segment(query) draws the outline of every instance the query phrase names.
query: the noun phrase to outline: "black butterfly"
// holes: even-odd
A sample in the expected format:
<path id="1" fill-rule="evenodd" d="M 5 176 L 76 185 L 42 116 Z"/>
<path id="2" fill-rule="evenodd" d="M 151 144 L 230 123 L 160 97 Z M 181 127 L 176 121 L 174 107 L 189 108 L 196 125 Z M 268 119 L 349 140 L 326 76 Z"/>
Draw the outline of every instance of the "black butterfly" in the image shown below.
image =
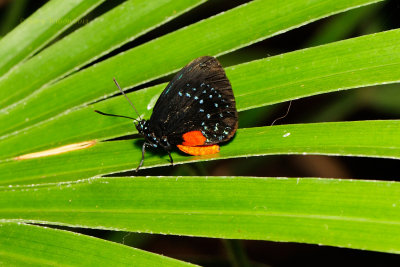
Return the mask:
<path id="1" fill-rule="evenodd" d="M 145 139 L 142 149 L 142 158 L 137 170 L 143 165 L 146 147 L 163 148 L 168 154 L 173 165 L 173 161 L 170 152 L 175 145 L 182 151 L 192 155 L 201 155 L 219 153 L 218 143 L 225 142 L 232 138 L 238 128 L 238 116 L 234 97 L 231 85 L 220 63 L 214 57 L 204 56 L 195 59 L 178 72 L 159 97 L 149 120 L 143 120 L 139 115 L 140 120 L 129 117 L 104 113 L 96 110 L 100 114 L 104 115 L 130 118 L 137 122 L 136 127 L 138 131 Z M 114 79 L 117 86 L 136 110 L 132 103 L 128 99 Z"/>

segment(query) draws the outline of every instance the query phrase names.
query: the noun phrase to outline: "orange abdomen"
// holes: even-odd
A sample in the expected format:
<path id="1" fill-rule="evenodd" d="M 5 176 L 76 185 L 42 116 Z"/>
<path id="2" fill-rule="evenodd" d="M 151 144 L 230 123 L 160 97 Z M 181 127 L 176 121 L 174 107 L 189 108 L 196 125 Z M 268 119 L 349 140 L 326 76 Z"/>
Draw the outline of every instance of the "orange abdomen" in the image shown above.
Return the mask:
<path id="1" fill-rule="evenodd" d="M 205 155 L 218 153 L 220 150 L 219 146 L 217 145 L 199 146 L 193 146 L 177 145 L 178 148 L 182 151 L 188 154 L 193 155 Z"/>

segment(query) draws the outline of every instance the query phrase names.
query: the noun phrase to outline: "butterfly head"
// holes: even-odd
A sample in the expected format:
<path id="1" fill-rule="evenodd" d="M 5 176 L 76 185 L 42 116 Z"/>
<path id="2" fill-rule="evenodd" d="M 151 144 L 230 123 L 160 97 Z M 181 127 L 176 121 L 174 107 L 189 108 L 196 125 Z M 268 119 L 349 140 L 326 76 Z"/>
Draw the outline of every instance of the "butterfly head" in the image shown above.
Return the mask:
<path id="1" fill-rule="evenodd" d="M 134 121 L 134 123 L 136 127 L 136 128 L 141 135 L 144 135 L 149 132 L 148 121 L 147 121 L 143 119 L 141 120 L 136 123 L 136 121 Z"/>

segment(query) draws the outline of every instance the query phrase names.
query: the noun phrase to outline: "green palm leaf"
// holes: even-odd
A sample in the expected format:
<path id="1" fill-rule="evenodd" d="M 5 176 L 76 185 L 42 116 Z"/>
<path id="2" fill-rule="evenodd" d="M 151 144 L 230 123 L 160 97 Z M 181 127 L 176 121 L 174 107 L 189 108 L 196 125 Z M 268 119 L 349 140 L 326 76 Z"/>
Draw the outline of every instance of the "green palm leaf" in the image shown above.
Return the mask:
<path id="1" fill-rule="evenodd" d="M 135 169 L 141 157 L 140 140 L 106 141 L 112 138 L 137 133 L 131 121 L 100 116 L 92 111 L 96 109 L 111 113 L 131 115 L 133 111 L 121 96 L 111 97 L 118 92 L 112 81 L 115 76 L 124 89 L 146 84 L 146 88 L 128 93 L 140 112 L 147 119 L 165 84 L 156 79 L 175 72 L 195 57 L 205 55 L 220 56 L 329 16 L 376 2 L 377 0 L 296 1 L 255 0 L 199 21 L 138 45 L 132 45 L 131 41 L 147 34 L 183 14 L 188 14 L 204 6 L 205 0 L 181 1 L 164 0 L 160 1 L 128 0 L 67 34 L 69 27 L 104 1 L 73 1 L 69 3 L 53 0 L 0 40 L 0 98 L 0 258 L 0 262 L 18 265 L 29 263 L 40 265 L 59 263 L 66 265 L 88 264 L 151 265 L 180 265 L 185 263 L 83 235 L 32 225 L 28 223 L 125 231 L 226 238 L 299 242 L 395 253 L 400 252 L 398 202 L 399 184 L 395 182 L 308 178 L 202 177 L 99 177 L 103 175 Z M 244 56 L 240 64 L 227 67 L 226 72 L 232 83 L 241 120 L 246 117 L 245 111 L 260 112 L 257 108 L 290 100 L 348 89 L 399 83 L 400 76 L 399 30 L 395 29 L 252 61 L 250 55 Z M 190 157 L 174 151 L 172 155 L 176 165 L 222 159 L 284 154 L 356 156 L 400 159 L 399 120 L 361 121 L 298 124 L 239 129 L 234 139 L 223 147 L 218 155 Z M 143 169 L 169 165 L 168 156 L 148 151 Z M 344 12 L 339 24 L 328 24 L 327 29 L 333 29 L 344 22 L 353 21 L 375 10 L 372 6 L 350 17 Z M 34 22 L 39 19 L 69 19 L 67 24 L 48 24 L 39 28 Z M 380 96 L 376 105 L 395 106 L 396 93 L 387 100 Z M 331 38 L 321 34 L 314 44 Z M 119 48 L 125 44 L 131 49 Z M 342 29 L 337 36 L 347 31 Z"/>

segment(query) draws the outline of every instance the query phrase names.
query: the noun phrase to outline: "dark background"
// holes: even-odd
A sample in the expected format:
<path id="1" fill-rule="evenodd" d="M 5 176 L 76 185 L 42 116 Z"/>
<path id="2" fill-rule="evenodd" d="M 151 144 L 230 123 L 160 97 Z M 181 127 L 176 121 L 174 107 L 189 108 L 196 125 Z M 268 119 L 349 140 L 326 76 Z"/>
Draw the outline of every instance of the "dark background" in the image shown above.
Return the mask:
<path id="1" fill-rule="evenodd" d="M 260 241 L 226 240 L 193 237 L 140 234 L 121 232 L 68 228 L 68 230 L 75 231 L 121 243 L 171 257 L 207 266 L 350 266 L 399 266 L 400 255 L 314 245 Z M 209 175 L 313 177 L 393 180 L 398 180 L 399 160 L 369 158 L 283 155 L 225 160 L 146 170 L 142 170 L 138 175 Z M 350 11 L 321 20 L 219 57 L 224 67 L 252 60 L 363 35 L 398 28 L 400 24 L 400 1 L 392 0 Z M 291 109 L 287 117 L 277 123 L 279 124 L 384 119 L 398 119 L 400 114 L 400 85 L 385 85 L 326 94 L 293 101 Z M 133 41 L 97 60 L 101 60 L 175 30 L 249 1 L 212 0 Z M 0 0 L 0 37 L 4 35 L 47 1 L 41 0 Z M 274 119 L 286 113 L 288 102 L 239 113 L 239 128 L 270 125 Z M 86 16 L 89 21 L 122 2 L 108 0 Z M 170 80 L 171 75 L 131 89 L 131 91 Z M 65 35 L 81 26 L 77 24 L 66 31 Z M 245 164 L 240 163 L 245 160 Z"/>

